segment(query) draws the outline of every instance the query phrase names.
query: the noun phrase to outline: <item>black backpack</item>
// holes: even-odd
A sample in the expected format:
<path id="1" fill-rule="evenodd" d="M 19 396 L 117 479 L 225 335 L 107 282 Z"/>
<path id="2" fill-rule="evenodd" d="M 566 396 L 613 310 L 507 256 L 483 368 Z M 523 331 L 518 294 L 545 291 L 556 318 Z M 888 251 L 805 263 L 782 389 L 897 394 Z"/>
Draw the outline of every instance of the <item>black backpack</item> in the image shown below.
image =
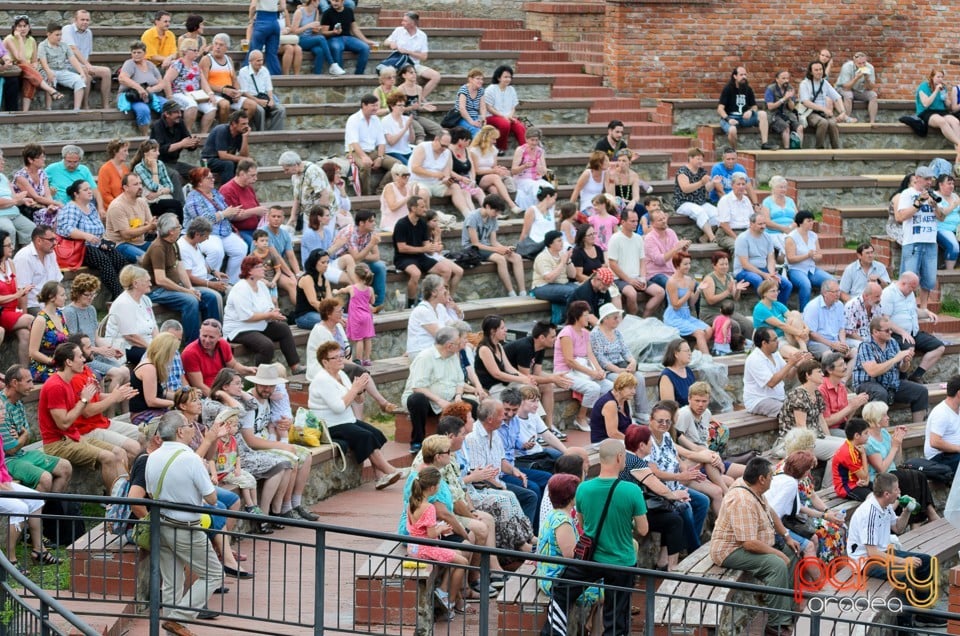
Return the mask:
<path id="1" fill-rule="evenodd" d="M 42 526 L 43 534 L 53 545 L 63 547 L 69 546 L 86 533 L 85 525 L 82 519 L 82 510 L 79 502 L 56 499 L 48 499 L 44 505 Z"/>

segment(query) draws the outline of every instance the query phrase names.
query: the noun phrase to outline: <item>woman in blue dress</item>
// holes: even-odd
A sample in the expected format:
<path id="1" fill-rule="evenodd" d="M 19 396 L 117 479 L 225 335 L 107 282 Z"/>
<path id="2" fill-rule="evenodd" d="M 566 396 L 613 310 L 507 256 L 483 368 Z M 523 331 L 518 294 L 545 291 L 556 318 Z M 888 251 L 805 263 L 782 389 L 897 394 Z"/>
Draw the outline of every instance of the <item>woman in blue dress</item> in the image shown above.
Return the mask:
<path id="1" fill-rule="evenodd" d="M 696 348 L 705 354 L 709 354 L 708 342 L 712 335 L 712 328 L 701 320 L 694 318 L 691 312 L 691 307 L 695 305 L 699 297 L 700 292 L 693 278 L 689 276 L 691 264 L 691 256 L 685 252 L 677 252 L 672 261 L 676 271 L 667 281 L 666 289 L 668 302 L 664 314 L 664 323 L 672 327 L 677 328 L 681 336 L 693 336 L 696 341 Z"/>

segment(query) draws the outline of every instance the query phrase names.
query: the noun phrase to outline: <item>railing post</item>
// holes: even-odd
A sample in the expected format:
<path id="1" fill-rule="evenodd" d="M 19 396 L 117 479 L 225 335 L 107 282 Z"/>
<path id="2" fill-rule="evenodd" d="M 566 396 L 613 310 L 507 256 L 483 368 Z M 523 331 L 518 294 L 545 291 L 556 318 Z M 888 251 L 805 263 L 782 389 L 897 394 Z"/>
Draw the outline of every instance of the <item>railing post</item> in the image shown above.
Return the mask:
<path id="1" fill-rule="evenodd" d="M 487 592 L 490 588 L 490 554 L 485 552 L 480 554 L 480 583 L 479 587 L 480 591 L 478 622 L 478 633 L 484 635 L 490 633 L 489 626 L 489 608 L 490 598 Z"/>
<path id="2" fill-rule="evenodd" d="M 810 625 L 809 636 L 819 636 L 820 632 L 821 613 L 815 612 L 809 612 L 810 616 Z"/>
<path id="3" fill-rule="evenodd" d="M 656 579 L 653 575 L 649 574 L 644 576 L 645 594 L 645 607 L 644 630 L 645 636 L 654 636 L 656 619 L 655 615 L 656 607 Z"/>
<path id="4" fill-rule="evenodd" d="M 317 636 L 324 634 L 324 618 L 325 610 L 324 603 L 325 597 L 324 593 L 325 583 L 325 532 L 322 527 L 318 527 L 316 531 L 315 548 L 315 558 L 314 573 L 315 577 L 314 590 L 314 632 Z M 338 575 L 338 584 L 342 584 Z"/>
<path id="5" fill-rule="evenodd" d="M 160 542 L 160 507 L 151 502 L 148 509 L 149 513 L 150 539 L 149 570 L 150 585 L 149 616 L 149 636 L 160 636 L 160 606 L 162 591 L 159 556 Z"/>
<path id="6" fill-rule="evenodd" d="M 41 600 L 39 609 L 40 613 L 40 636 L 49 636 L 52 632 L 49 623 L 49 606 L 45 601 Z"/>

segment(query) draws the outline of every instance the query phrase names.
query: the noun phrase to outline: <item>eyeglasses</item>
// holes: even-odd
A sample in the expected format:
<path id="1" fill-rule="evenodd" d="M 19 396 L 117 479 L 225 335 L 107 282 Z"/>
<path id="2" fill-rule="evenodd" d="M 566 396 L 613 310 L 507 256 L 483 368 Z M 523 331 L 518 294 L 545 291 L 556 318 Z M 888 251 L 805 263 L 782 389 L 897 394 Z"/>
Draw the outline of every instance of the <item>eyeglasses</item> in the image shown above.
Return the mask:
<path id="1" fill-rule="evenodd" d="M 192 48 L 188 49 L 185 49 L 184 52 L 198 52 L 198 49 Z"/>
<path id="2" fill-rule="evenodd" d="M 55 242 L 57 237 L 55 236 L 51 237 L 40 237 L 40 239 L 49 242 Z"/>
<path id="3" fill-rule="evenodd" d="M 878 329 L 877 331 L 884 333 L 890 334 L 894 333 L 893 329 L 889 328 L 885 329 Z"/>
<path id="4" fill-rule="evenodd" d="M 81 297 L 92 299 L 96 298 L 98 294 L 97 292 L 86 292 L 80 295 L 83 296 Z"/>
<path id="5" fill-rule="evenodd" d="M 220 322 L 214 319 L 207 319 L 202 322 L 200 326 L 214 327 L 221 330 L 221 326 Z"/>
<path id="6" fill-rule="evenodd" d="M 664 418 L 658 419 L 654 418 L 652 421 L 658 424 L 670 424 L 672 423 L 672 419 L 668 418 Z"/>
<path id="7" fill-rule="evenodd" d="M 330 357 L 325 358 L 325 360 L 330 361 L 335 361 L 342 360 L 346 357 L 345 356 L 341 354 L 341 355 Z"/>

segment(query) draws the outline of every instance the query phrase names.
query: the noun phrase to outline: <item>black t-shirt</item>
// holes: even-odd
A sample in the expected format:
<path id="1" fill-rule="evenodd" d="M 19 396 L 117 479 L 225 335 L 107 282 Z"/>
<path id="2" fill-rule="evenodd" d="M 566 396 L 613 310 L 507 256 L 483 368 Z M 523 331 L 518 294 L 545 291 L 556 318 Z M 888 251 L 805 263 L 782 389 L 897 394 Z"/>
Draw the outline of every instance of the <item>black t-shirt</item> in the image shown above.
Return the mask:
<path id="1" fill-rule="evenodd" d="M 608 137 L 604 137 L 595 144 L 594 151 L 601 151 L 606 153 L 610 159 L 613 159 L 615 155 L 619 150 L 627 148 L 627 144 L 622 138 L 616 143 L 616 147 L 611 146 L 609 142 Z"/>
<path id="2" fill-rule="evenodd" d="M 131 487 L 136 486 L 140 486 L 146 493 L 146 485 L 145 474 L 148 455 L 145 451 L 136 457 L 129 472 L 128 480 Z M 136 519 L 131 511 L 129 519 Z M 144 495 L 144 498 L 149 498 L 149 495 Z"/>
<path id="3" fill-rule="evenodd" d="M 321 25 L 329 26 L 332 31 L 337 22 L 341 25 L 342 31 L 338 34 L 327 36 L 328 37 L 337 37 L 341 36 L 352 35 L 352 26 L 355 21 L 354 12 L 348 7 L 344 7 L 338 12 L 331 7 L 324 12 L 321 17 Z"/>
<path id="4" fill-rule="evenodd" d="M 581 247 L 574 247 L 571 253 L 571 262 L 574 266 L 583 268 L 583 274 L 589 276 L 596 270 L 605 266 L 604 255 L 604 251 L 597 245 L 595 248 L 597 255 L 595 258 L 590 257 Z"/>
<path id="5" fill-rule="evenodd" d="M 394 228 L 392 238 L 395 256 L 394 260 L 395 264 L 401 262 L 405 259 L 418 258 L 419 254 L 402 254 L 397 247 L 399 243 L 404 243 L 408 246 L 413 247 L 421 247 L 429 240 L 429 231 L 426 221 L 421 218 L 415 226 L 406 216 L 398 220 Z"/>
<path id="6" fill-rule="evenodd" d="M 568 299 L 568 305 L 577 300 L 584 300 L 591 306 L 591 312 L 595 316 L 599 316 L 599 309 L 603 304 L 611 302 L 611 298 L 609 291 L 601 293 L 596 292 L 593 288 L 591 280 L 587 280 L 577 287 Z"/>
<path id="7" fill-rule="evenodd" d="M 756 106 L 756 101 L 753 89 L 749 86 L 738 87 L 728 82 L 723 89 L 718 103 L 724 106 L 725 112 L 729 115 L 737 114 L 741 115 Z"/>
<path id="8" fill-rule="evenodd" d="M 508 360 L 514 368 L 528 370 L 532 369 L 536 365 L 541 365 L 545 355 L 545 350 L 535 351 L 534 341 L 532 336 L 526 336 L 515 340 L 506 344 L 505 349 L 506 355 Z"/>
<path id="9" fill-rule="evenodd" d="M 202 153 L 202 158 L 209 159 L 217 158 L 219 151 L 225 151 L 231 154 L 237 154 L 242 146 L 242 135 L 233 136 L 230 132 L 230 124 L 221 124 L 214 127 L 209 134 L 205 142 Z"/>
<path id="10" fill-rule="evenodd" d="M 165 124 L 162 115 L 161 118 L 154 122 L 151 127 L 150 134 L 150 138 L 158 142 L 159 146 L 159 159 L 164 162 L 178 162 L 182 150 L 170 151 L 170 145 L 174 144 L 190 136 L 190 132 L 182 120 L 169 129 Z"/>

